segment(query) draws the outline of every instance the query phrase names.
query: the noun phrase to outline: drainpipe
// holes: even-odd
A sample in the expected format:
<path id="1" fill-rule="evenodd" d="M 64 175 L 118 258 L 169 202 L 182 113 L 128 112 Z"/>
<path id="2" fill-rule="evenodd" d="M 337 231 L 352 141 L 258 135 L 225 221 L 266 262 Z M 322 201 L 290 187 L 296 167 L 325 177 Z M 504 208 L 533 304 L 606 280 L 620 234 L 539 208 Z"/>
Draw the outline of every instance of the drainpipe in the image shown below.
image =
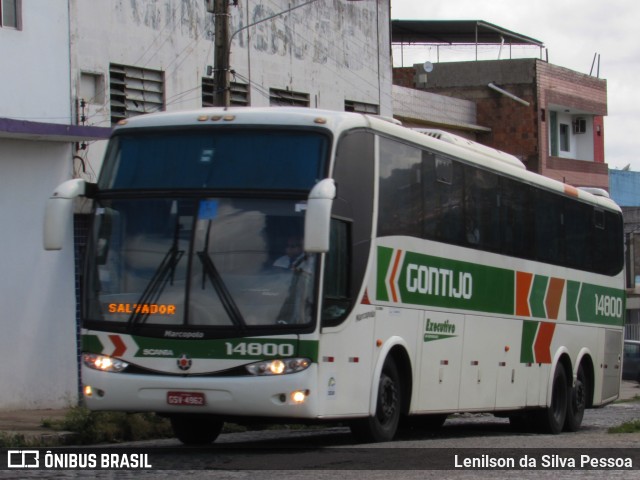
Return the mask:
<path id="1" fill-rule="evenodd" d="M 501 88 L 497 86 L 492 82 L 488 84 L 488 87 L 514 100 L 526 106 L 530 106 L 530 103 L 520 98 Z"/>

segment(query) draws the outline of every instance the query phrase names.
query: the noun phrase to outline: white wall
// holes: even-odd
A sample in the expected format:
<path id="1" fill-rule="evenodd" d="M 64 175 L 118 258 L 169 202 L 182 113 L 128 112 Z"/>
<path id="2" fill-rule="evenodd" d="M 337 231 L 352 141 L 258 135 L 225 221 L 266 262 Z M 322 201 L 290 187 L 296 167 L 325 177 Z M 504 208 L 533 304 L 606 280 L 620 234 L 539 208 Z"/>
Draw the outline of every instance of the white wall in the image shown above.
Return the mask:
<path id="1" fill-rule="evenodd" d="M 268 105 L 268 88 L 290 88 L 311 94 L 312 106 L 342 110 L 346 99 L 381 105 L 381 113 L 388 115 L 392 113 L 391 78 L 391 60 L 389 56 L 389 2 L 349 2 L 345 0 L 319 0 L 314 3 L 262 23 L 234 36 L 231 52 L 231 66 L 242 78 L 251 80 L 251 105 L 256 106 Z M 82 71 L 103 74 L 107 88 L 109 62 L 160 70 L 165 72 L 167 110 L 201 107 L 201 79 L 205 74 L 207 65 L 213 65 L 213 15 L 206 11 L 204 0 L 70 0 L 73 22 L 71 28 L 74 45 L 72 50 L 73 82 L 77 86 Z M 237 6 L 230 5 L 231 18 L 230 29 L 232 33 L 250 23 L 288 9 L 295 4 L 285 0 L 240 0 Z M 91 124 L 108 126 L 108 93 L 102 106 L 92 106 Z"/>
<path id="2" fill-rule="evenodd" d="M 76 338 L 72 232 L 69 224 L 69 235 L 63 253 L 45 252 L 42 247 L 42 224 L 45 202 L 57 185 L 71 176 L 71 147 L 70 143 L 0 138 L 0 266 L 0 348 L 3 360 L 0 364 L 0 409 L 64 407 L 77 400 Z M 71 124 L 69 61 L 68 0 L 22 1 L 22 30 L 0 28 L 0 52 L 4 63 L 0 71 L 0 117 L 44 123 Z"/>
<path id="3" fill-rule="evenodd" d="M 390 41 L 389 36 L 389 2 L 349 2 L 345 0 L 321 0 L 315 3 L 255 26 L 234 36 L 230 66 L 252 83 L 252 105 L 267 106 L 269 88 L 289 89 L 310 94 L 312 107 L 344 110 L 344 100 L 380 105 L 380 114 L 390 116 L 392 112 Z M 292 3 L 284 1 L 263 2 L 252 0 L 240 0 L 232 19 L 232 32 L 252 23 L 286 9 Z"/>
<path id="4" fill-rule="evenodd" d="M 0 239 L 0 317 L 0 348 L 3 360 L 0 364 L 0 409 L 45 408 L 63 407 L 75 403 L 77 386 L 75 301 L 74 292 L 72 226 L 68 225 L 69 234 L 62 252 L 45 252 L 42 247 L 42 224 L 45 202 L 58 184 L 70 177 L 70 145 L 62 143 L 0 139 L 0 223 L 3 227 Z"/>
<path id="5" fill-rule="evenodd" d="M 0 117 L 7 117 L 54 123 L 70 123 L 70 108 L 69 101 L 70 87 L 69 78 L 68 17 L 67 0 L 38 0 L 34 1 L 22 1 L 22 29 L 0 28 L 0 54 L 3 66 L 0 70 L 0 83 L 3 87 L 0 91 Z"/>

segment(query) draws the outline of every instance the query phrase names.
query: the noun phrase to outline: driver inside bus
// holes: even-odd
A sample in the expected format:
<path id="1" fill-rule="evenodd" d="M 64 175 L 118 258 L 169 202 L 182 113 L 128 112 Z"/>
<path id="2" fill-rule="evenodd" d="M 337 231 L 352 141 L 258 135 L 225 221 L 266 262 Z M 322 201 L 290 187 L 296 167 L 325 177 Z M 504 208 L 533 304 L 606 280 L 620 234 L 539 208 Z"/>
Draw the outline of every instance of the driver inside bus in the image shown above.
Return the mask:
<path id="1" fill-rule="evenodd" d="M 273 265 L 274 267 L 283 268 L 296 271 L 304 271 L 310 274 L 307 256 L 303 249 L 303 242 L 301 236 L 290 236 L 287 240 L 285 250 L 285 254 L 274 261 Z"/>
<path id="2" fill-rule="evenodd" d="M 277 259 L 273 264 L 274 267 L 288 270 L 293 274 L 289 287 L 287 296 L 282 305 L 277 318 L 277 324 L 288 324 L 307 323 L 310 318 L 311 299 L 313 282 L 313 259 L 304 252 L 302 237 L 296 235 L 287 237 L 286 250 L 286 254 Z"/>

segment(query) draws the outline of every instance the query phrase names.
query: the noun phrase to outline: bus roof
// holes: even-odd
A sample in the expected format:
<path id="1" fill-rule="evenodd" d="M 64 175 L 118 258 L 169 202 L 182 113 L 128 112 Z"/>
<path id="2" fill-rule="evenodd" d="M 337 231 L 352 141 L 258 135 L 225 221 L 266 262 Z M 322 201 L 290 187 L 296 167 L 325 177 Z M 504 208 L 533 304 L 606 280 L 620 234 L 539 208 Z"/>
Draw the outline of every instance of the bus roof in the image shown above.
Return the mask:
<path id="1" fill-rule="evenodd" d="M 337 139 L 342 132 L 356 128 L 370 128 L 380 133 L 388 135 L 447 154 L 486 169 L 502 173 L 516 179 L 570 196 L 612 210 L 621 211 L 614 201 L 601 195 L 595 195 L 587 189 L 577 188 L 526 170 L 521 162 L 515 156 L 479 144 L 469 147 L 470 141 L 447 132 L 436 134 L 432 131 L 424 132 L 407 128 L 381 117 L 358 113 L 291 107 L 241 107 L 225 109 L 214 107 L 174 112 L 163 112 L 132 117 L 119 122 L 114 133 L 132 128 L 157 128 L 199 126 L 204 124 L 225 126 L 238 125 L 271 125 L 327 128 Z"/>

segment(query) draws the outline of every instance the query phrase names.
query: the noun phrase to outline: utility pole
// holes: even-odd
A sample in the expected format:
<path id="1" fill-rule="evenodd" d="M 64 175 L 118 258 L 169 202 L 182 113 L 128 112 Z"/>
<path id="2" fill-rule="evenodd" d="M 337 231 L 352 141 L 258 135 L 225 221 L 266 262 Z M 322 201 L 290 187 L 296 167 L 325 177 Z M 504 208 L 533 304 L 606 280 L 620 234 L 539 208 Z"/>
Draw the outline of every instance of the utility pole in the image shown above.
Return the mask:
<path id="1" fill-rule="evenodd" d="M 214 72 L 214 84 L 215 88 L 214 101 L 214 105 L 224 107 L 229 105 L 229 36 L 229 0 L 213 0 L 214 4 L 213 7 L 215 35 Z"/>
<path id="2" fill-rule="evenodd" d="M 230 17 L 229 6 L 230 1 L 236 6 L 239 0 L 205 0 L 208 11 L 214 14 L 214 31 L 215 53 L 213 73 L 215 91 L 213 104 L 216 106 L 228 107 L 230 104 L 230 67 L 229 63 L 231 43 L 235 35 L 249 28 L 282 15 L 314 3 L 319 0 L 308 0 L 300 4 L 261 19 L 244 26 L 229 35 L 229 21 Z M 345 0 L 348 1 L 359 1 L 357 0 Z"/>

